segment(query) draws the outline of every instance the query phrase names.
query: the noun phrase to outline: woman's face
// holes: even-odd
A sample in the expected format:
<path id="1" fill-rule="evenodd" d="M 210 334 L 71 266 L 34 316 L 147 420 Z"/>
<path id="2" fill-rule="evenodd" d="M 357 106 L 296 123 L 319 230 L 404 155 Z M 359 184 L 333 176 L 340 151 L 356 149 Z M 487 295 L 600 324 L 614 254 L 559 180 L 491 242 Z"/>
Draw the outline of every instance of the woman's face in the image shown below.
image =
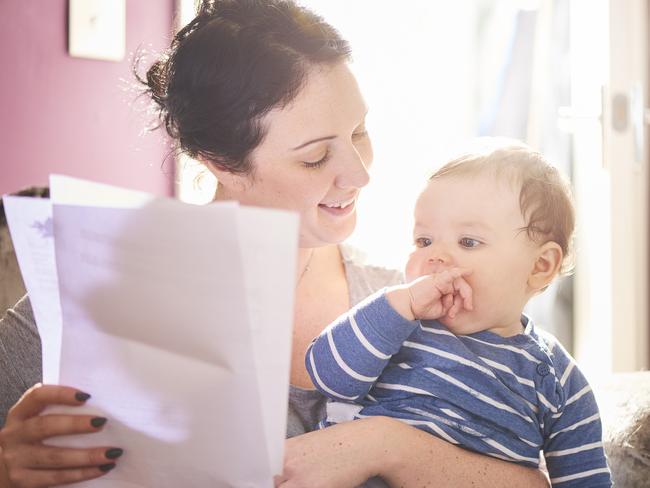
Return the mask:
<path id="1" fill-rule="evenodd" d="M 369 181 L 368 171 L 373 157 L 371 143 L 365 128 L 366 107 L 355 78 L 347 64 L 341 63 L 334 66 L 316 66 L 309 71 L 305 84 L 296 98 L 286 107 L 269 112 L 262 120 L 267 132 L 265 138 L 252 154 L 253 173 L 245 176 L 218 172 L 217 177 L 221 185 L 219 198 L 235 199 L 243 204 L 292 210 L 298 212 L 301 220 L 300 247 L 312 247 L 341 242 L 351 234 L 356 224 L 356 202 L 359 192 Z"/>

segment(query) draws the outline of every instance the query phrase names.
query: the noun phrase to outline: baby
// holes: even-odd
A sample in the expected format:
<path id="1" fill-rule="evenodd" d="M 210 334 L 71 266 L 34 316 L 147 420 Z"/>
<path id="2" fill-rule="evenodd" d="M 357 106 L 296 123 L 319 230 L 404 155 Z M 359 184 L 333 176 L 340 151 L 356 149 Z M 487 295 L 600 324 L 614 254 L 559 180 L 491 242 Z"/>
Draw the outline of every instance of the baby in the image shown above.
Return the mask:
<path id="1" fill-rule="evenodd" d="M 315 386 L 331 400 L 325 425 L 368 416 L 381 415 L 396 418 L 467 449 L 537 468 L 542 450 L 553 486 L 610 487 L 611 478 L 603 448 L 600 416 L 591 388 L 576 364 L 554 337 L 540 330 L 521 312 L 530 298 L 544 290 L 557 275 L 568 271 L 574 216 L 569 187 L 557 171 L 540 154 L 523 145 L 515 144 L 479 154 L 470 154 L 449 162 L 430 178 L 415 207 L 414 248 L 405 267 L 407 284 L 387 288 L 366 299 L 323 331 L 307 350 L 306 365 Z"/>

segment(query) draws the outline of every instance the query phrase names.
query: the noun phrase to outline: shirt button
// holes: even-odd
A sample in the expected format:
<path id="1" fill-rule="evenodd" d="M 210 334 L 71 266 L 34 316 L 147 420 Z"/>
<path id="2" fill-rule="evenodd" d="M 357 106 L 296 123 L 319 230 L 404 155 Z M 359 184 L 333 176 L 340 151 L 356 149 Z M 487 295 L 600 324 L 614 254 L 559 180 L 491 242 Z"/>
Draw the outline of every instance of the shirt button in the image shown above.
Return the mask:
<path id="1" fill-rule="evenodd" d="M 545 363 L 539 363 L 537 366 L 537 373 L 541 376 L 545 376 L 549 374 L 550 370 L 549 366 Z"/>

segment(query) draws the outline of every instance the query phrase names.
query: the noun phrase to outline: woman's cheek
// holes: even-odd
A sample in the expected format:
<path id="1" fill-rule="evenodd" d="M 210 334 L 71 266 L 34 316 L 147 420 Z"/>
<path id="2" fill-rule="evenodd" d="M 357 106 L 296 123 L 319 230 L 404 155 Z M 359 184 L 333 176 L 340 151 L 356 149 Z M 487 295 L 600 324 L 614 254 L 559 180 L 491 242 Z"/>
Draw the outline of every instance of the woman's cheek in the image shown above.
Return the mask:
<path id="1" fill-rule="evenodd" d="M 373 161 L 374 157 L 374 153 L 372 144 L 369 138 L 363 143 L 360 153 L 362 159 L 367 170 L 371 168 Z"/>

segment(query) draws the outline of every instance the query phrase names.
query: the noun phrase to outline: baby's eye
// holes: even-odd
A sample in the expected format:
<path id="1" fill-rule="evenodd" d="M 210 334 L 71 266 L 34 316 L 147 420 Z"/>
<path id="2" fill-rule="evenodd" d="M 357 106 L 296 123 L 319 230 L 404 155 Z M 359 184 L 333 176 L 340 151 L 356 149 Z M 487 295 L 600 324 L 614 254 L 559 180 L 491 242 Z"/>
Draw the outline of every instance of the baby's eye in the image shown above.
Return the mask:
<path id="1" fill-rule="evenodd" d="M 430 246 L 432 242 L 430 238 L 423 237 L 419 237 L 414 240 L 414 244 L 419 248 L 422 248 Z"/>
<path id="2" fill-rule="evenodd" d="M 467 248 L 474 248 L 480 245 L 482 243 L 476 239 L 464 237 L 460 239 L 459 243 L 462 247 Z"/>

